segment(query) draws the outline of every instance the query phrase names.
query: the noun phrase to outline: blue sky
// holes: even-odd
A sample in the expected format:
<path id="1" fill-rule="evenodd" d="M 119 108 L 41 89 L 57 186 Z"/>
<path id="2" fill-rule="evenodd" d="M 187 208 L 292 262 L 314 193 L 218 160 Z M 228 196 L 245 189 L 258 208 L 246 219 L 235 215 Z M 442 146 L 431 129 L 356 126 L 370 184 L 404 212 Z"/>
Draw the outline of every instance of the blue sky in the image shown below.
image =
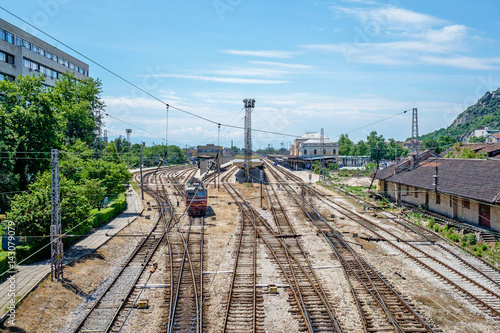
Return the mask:
<path id="1" fill-rule="evenodd" d="M 442 1 L 412 0 L 404 1 L 346 0 L 332 1 L 194 0 L 190 1 L 170 0 L 128 1 L 25 0 L 21 1 L 0 1 L 4 7 L 169 104 L 222 123 L 243 126 L 243 98 L 256 98 L 256 105 L 252 118 L 254 128 L 296 135 L 324 128 L 327 136 L 334 140 L 343 132 L 355 141 L 363 139 L 373 129 L 386 138 L 405 139 L 411 134 L 411 114 L 405 114 L 365 126 L 414 107 L 419 110 L 419 129 L 421 134 L 450 125 L 456 116 L 485 93 L 500 87 L 500 3 L 492 0 L 463 1 Z M 126 122 L 133 124 L 132 140 L 161 143 L 166 137 L 166 107 L 90 62 L 90 76 L 102 80 L 107 111 L 111 116 L 104 119 L 110 137 L 125 135 Z M 180 146 L 217 143 L 219 134 L 215 125 L 170 108 L 168 126 L 168 142 Z M 254 150 L 271 144 L 274 148 L 287 147 L 294 137 L 253 132 Z M 243 146 L 243 130 L 221 127 L 219 144 Z M 48 42 L 55 43 L 1 10 L 1 18 L 23 28 Z M 59 45 L 64 52 L 73 53 Z"/>

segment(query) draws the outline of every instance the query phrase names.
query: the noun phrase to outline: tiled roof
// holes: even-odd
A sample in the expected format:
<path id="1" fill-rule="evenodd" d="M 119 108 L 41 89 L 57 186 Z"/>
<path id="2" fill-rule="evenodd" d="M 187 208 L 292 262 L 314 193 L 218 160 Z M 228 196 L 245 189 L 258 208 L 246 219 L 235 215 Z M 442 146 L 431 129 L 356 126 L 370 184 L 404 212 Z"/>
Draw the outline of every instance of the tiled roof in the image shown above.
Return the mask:
<path id="1" fill-rule="evenodd" d="M 393 167 L 391 176 L 389 171 L 377 173 L 377 178 L 396 183 L 412 186 L 429 190 L 434 190 L 433 181 L 436 170 L 436 165 L 438 168 L 439 184 L 437 188 L 439 192 L 445 193 L 490 203 L 500 203 L 500 160 L 466 159 L 431 158 L 419 163 L 421 165 L 413 170 L 408 168 L 395 174 Z"/>

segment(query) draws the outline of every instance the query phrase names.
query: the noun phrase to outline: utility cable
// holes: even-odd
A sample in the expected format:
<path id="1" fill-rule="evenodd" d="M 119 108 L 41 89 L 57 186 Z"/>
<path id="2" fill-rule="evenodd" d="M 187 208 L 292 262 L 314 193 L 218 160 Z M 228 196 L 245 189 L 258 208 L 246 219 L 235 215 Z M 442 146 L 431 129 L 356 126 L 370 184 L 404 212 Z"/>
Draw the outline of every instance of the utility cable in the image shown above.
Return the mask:
<path id="1" fill-rule="evenodd" d="M 50 38 L 64 46 L 109 73 L 130 85 L 150 97 L 166 106 L 184 113 L 203 120 L 217 125 L 220 124 L 226 127 L 231 127 L 235 128 L 244 129 L 244 127 L 235 126 L 221 123 L 205 117 L 169 104 L 165 102 L 151 93 L 128 80 L 122 76 L 113 71 L 90 58 L 86 56 L 82 53 L 71 47 L 67 44 L 47 33 L 3 7 L 0 5 L 0 9 L 1 9 L 28 25 Z M 275 134 L 293 137 L 298 137 L 295 135 L 263 130 L 253 129 L 253 131 L 264 132 L 264 133 Z"/>

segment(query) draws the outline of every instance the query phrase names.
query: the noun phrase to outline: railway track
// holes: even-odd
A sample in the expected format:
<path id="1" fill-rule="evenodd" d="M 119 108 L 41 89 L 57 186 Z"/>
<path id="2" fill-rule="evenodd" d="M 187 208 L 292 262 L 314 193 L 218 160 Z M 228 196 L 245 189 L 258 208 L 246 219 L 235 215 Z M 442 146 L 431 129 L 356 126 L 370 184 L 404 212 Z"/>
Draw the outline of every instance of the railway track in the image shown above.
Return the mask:
<path id="1" fill-rule="evenodd" d="M 147 269 L 153 256 L 165 237 L 168 225 L 170 222 L 168 216 L 165 215 L 165 203 L 160 201 L 161 210 L 158 218 L 154 226 L 144 238 L 140 242 L 135 250 L 121 269 L 104 291 L 93 304 L 73 332 L 102 332 L 119 331 L 125 322 L 131 309 L 136 305 L 138 293 L 140 293 L 139 289 L 135 287 L 137 282 L 143 276 L 153 274 Z M 152 178 L 152 172 L 145 175 L 147 179 Z"/>
<path id="2" fill-rule="evenodd" d="M 413 305 L 396 292 L 379 273 L 374 270 L 361 256 L 355 252 L 337 231 L 333 229 L 318 211 L 310 204 L 306 204 L 303 197 L 304 193 L 298 194 L 289 184 L 268 162 L 266 167 L 283 187 L 298 206 L 302 208 L 306 215 L 328 241 L 342 267 L 360 315 L 365 332 L 382 331 L 409 332 L 435 332 L 413 308 Z M 307 190 L 308 187 L 303 185 L 301 179 L 297 179 L 295 175 L 286 173 L 287 177 L 300 184 Z"/>
<path id="3" fill-rule="evenodd" d="M 385 242 L 421 267 L 429 271 L 443 282 L 457 290 L 466 299 L 476 305 L 495 320 L 500 320 L 500 291 L 498 283 L 500 276 L 496 269 L 492 269 L 487 265 L 481 265 L 485 268 L 490 268 L 485 271 L 479 268 L 481 261 L 472 262 L 462 258 L 457 251 L 436 243 L 435 239 L 431 240 L 428 235 L 433 235 L 421 227 L 411 226 L 411 230 L 415 233 L 415 237 L 423 237 L 431 242 L 421 246 L 400 237 L 380 223 L 374 223 L 362 215 L 357 213 L 326 196 L 322 195 L 312 187 L 308 187 L 316 199 L 330 206 L 331 208 L 364 227 L 379 239 Z M 431 255 L 429 245 L 433 244 L 441 251 Z M 443 256 L 447 262 L 454 261 L 453 267 L 444 261 Z"/>
<path id="4" fill-rule="evenodd" d="M 425 250 L 415 243 L 406 241 L 388 229 L 379 224 L 376 224 L 357 213 L 322 196 L 321 200 L 337 211 L 351 220 L 356 222 L 366 228 L 379 239 L 384 241 L 392 247 L 420 266 L 428 270 L 444 282 L 460 292 L 467 299 L 471 300 L 491 316 L 500 320 L 500 289 L 497 283 L 491 277 L 486 275 L 472 266 L 464 264 L 460 261 L 455 260 L 454 268 L 445 262 L 453 259 L 453 255 L 449 256 L 449 252 L 441 251 L 438 259 L 429 253 L 429 243 L 425 244 Z"/>
<path id="5" fill-rule="evenodd" d="M 170 286 L 165 295 L 165 304 L 166 312 L 162 332 L 202 332 L 203 328 L 203 258 L 204 218 L 191 218 L 186 215 L 184 210 L 178 217 L 173 207 L 173 222 L 167 236 L 167 244 L 169 256 L 167 268 L 168 272 L 166 284 Z M 181 180 L 186 174 L 185 181 L 193 176 L 193 169 L 175 174 L 171 172 L 166 175 L 169 185 L 174 187 L 176 193 L 182 197 L 184 189 Z M 170 200 L 167 194 L 165 200 Z"/>
<path id="6" fill-rule="evenodd" d="M 238 200 L 237 205 L 241 211 L 247 209 L 247 213 L 242 213 L 234 266 L 229 291 L 228 301 L 226 305 L 223 328 L 223 332 L 263 332 L 263 302 L 261 293 L 257 291 L 256 285 L 257 281 L 257 236 L 253 221 L 254 217 L 250 210 Z M 222 182 L 226 183 L 228 179 L 232 176 L 237 169 L 233 169 L 223 177 Z"/>
<path id="7" fill-rule="evenodd" d="M 320 331 L 339 332 L 343 332 L 342 328 L 334 311 L 319 283 L 309 263 L 303 262 L 307 259 L 305 253 L 298 247 L 294 249 L 284 241 L 285 237 L 275 232 L 271 226 L 258 213 L 250 204 L 248 204 L 234 186 L 226 182 L 223 182 L 227 191 L 239 207 L 244 219 L 251 222 L 257 236 L 266 246 L 270 251 L 273 258 L 279 267 L 286 281 L 290 287 L 290 295 L 292 300 L 293 312 L 299 319 L 302 326 L 301 330 L 312 332 Z M 245 317 L 252 319 L 253 310 L 246 307 L 241 311 L 247 311 Z M 233 324 L 229 317 L 229 326 Z M 227 303 L 232 303 L 230 299 Z M 234 290 L 230 294 L 234 294 Z"/>

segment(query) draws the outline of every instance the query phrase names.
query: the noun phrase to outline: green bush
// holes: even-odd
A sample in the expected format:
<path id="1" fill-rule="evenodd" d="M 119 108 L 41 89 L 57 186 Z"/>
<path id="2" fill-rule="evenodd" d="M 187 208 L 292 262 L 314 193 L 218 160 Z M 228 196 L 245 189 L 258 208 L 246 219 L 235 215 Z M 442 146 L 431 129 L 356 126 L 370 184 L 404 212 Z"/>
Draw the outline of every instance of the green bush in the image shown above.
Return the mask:
<path id="1" fill-rule="evenodd" d="M 481 250 L 484 252 L 488 250 L 488 246 L 486 244 L 482 244 L 481 246 Z"/>
<path id="2" fill-rule="evenodd" d="M 458 234 L 454 233 L 451 233 L 448 237 L 451 241 L 456 242 L 460 241 L 459 240 L 459 238 Z"/>
<path id="3" fill-rule="evenodd" d="M 434 228 L 435 222 L 433 219 L 428 222 L 428 227 L 432 229 Z"/>
<path id="4" fill-rule="evenodd" d="M 97 212 L 85 222 L 75 229 L 71 230 L 70 234 L 75 235 L 84 235 L 90 232 L 91 229 L 102 225 L 112 218 L 126 209 L 127 205 L 125 194 L 121 193 L 110 205 L 110 206 Z M 50 246 L 45 247 L 45 248 L 31 257 L 29 256 L 33 254 L 39 250 L 48 243 L 48 239 L 44 241 L 21 245 L 16 246 L 16 260 L 18 263 L 29 257 L 23 264 L 29 264 L 45 258 L 50 258 Z M 0 252 L 0 275 L 8 269 L 8 265 L 7 252 Z M 67 246 L 76 241 L 80 237 L 69 237 L 63 239 L 64 246 Z"/>
<path id="5" fill-rule="evenodd" d="M 4 251 L 0 252 L 0 272 L 2 272 L 2 273 L 8 270 L 9 268 L 8 257 L 8 253 L 7 251 Z"/>
<path id="6" fill-rule="evenodd" d="M 464 235 L 463 240 L 466 244 L 475 245 L 477 244 L 477 239 L 475 234 L 471 233 Z"/>
<path id="7" fill-rule="evenodd" d="M 38 251 L 45 245 L 49 244 L 47 240 L 38 242 L 16 246 L 16 260 L 18 263 L 25 259 L 29 257 L 23 264 L 30 264 L 41 259 L 45 258 L 50 257 L 50 253 L 51 247 L 47 246 L 39 252 Z M 35 255 L 30 257 L 33 253 Z"/>

